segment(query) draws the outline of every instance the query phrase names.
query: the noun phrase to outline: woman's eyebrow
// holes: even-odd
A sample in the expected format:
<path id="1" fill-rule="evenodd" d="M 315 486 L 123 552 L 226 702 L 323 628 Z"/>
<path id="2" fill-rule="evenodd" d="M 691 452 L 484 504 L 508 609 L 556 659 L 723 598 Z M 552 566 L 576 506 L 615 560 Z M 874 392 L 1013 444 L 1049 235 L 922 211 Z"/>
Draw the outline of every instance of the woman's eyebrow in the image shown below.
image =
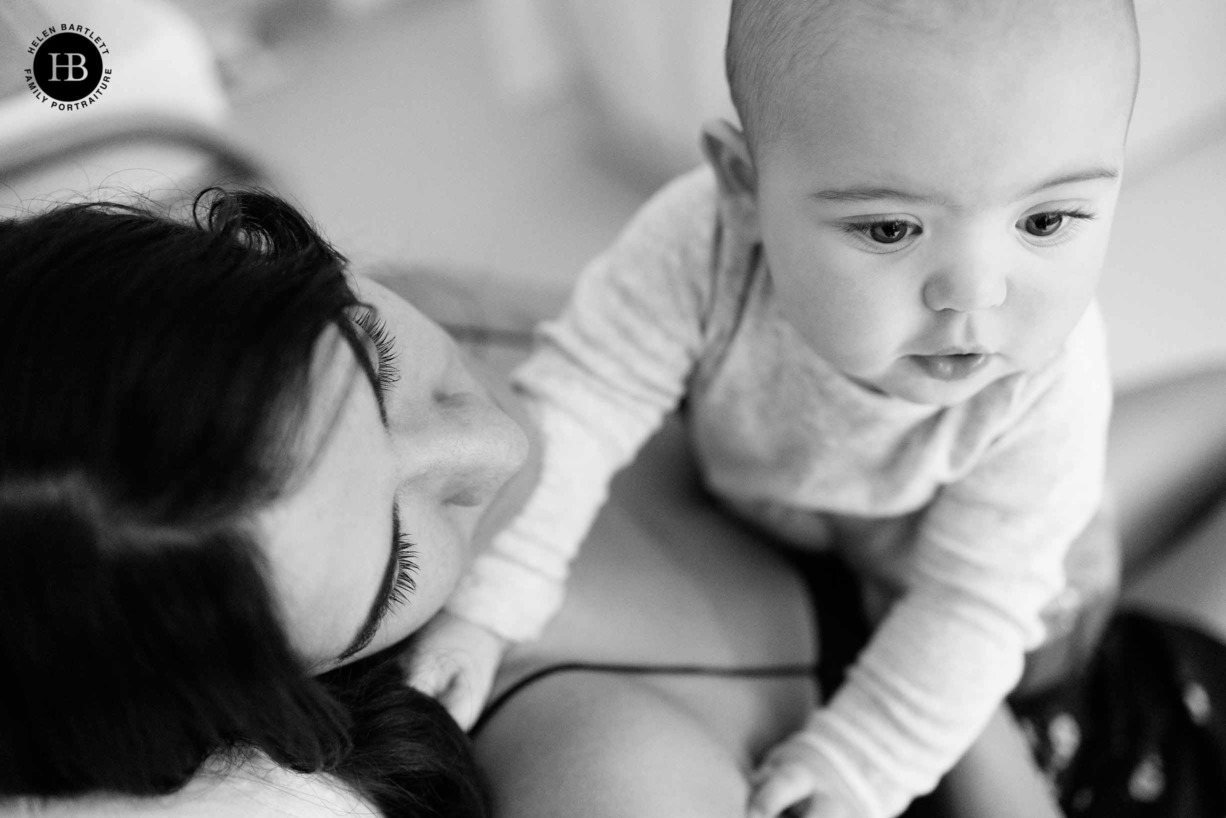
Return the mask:
<path id="1" fill-rule="evenodd" d="M 371 358 L 371 349 L 358 338 L 358 333 L 365 335 L 365 330 L 351 322 L 342 322 L 342 333 L 355 355 L 374 393 L 380 417 L 381 423 L 387 428 L 388 420 L 383 391 L 380 386 L 377 368 L 377 361 Z"/>
<path id="2" fill-rule="evenodd" d="M 393 505 L 392 514 L 392 523 L 391 546 L 389 550 L 389 557 L 381 583 L 363 624 L 353 642 L 337 657 L 336 662 L 341 662 L 361 651 L 372 641 L 389 609 L 388 603 L 393 590 L 398 569 L 400 542 L 402 538 L 398 510 Z"/>

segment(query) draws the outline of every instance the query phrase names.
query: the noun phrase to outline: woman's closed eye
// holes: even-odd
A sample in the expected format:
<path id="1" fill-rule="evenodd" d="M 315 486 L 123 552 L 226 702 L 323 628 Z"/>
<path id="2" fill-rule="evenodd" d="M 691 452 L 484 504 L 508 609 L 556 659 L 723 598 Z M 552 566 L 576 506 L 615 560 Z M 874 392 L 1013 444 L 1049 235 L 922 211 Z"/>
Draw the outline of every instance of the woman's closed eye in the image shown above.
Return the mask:
<path id="1" fill-rule="evenodd" d="M 384 620 L 398 608 L 409 603 L 416 589 L 415 576 L 417 572 L 416 548 L 407 535 L 402 531 L 398 509 L 392 508 L 392 551 L 389 557 L 388 566 L 366 619 L 352 643 L 334 660 L 340 663 L 362 651 L 374 638 Z"/>
<path id="2" fill-rule="evenodd" d="M 415 577 L 418 567 L 415 559 L 416 549 L 406 533 L 398 532 L 396 543 L 396 563 L 395 576 L 391 588 L 384 601 L 384 615 L 400 605 L 407 604 L 416 588 Z"/>
<path id="3" fill-rule="evenodd" d="M 367 307 L 356 314 L 354 320 L 374 345 L 377 354 L 376 371 L 378 387 L 382 397 L 386 397 L 399 378 L 399 371 L 396 365 L 397 354 L 396 349 L 396 340 L 389 331 L 385 322 L 372 307 Z"/>

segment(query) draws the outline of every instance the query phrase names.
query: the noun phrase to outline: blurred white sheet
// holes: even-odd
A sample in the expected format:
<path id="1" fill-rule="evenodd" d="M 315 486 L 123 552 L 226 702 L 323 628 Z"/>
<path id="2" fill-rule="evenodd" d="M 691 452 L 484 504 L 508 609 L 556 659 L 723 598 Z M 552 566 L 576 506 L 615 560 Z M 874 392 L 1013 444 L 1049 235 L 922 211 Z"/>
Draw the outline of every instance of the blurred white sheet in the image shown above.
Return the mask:
<path id="1" fill-rule="evenodd" d="M 214 132 L 225 124 L 229 108 L 207 41 L 197 27 L 177 8 L 158 0 L 7 0 L 0 24 L 5 39 L 23 44 L 16 58 L 18 71 L 27 66 L 29 43 L 48 25 L 70 24 L 87 26 L 104 39 L 110 52 L 104 59 L 113 73 L 105 91 L 93 105 L 75 110 L 59 111 L 40 101 L 24 85 L 7 89 L 0 101 L 0 167 L 16 165 L 21 158 L 52 144 L 69 150 L 76 139 L 91 140 L 97 133 L 123 130 L 128 124 L 165 119 L 189 131 Z M 70 198 L 104 185 L 111 191 L 131 191 L 141 195 L 176 186 L 183 179 L 191 178 L 208 159 L 192 152 L 141 144 L 78 154 L 67 152 L 64 164 L 4 178 L 0 191 L 0 209 L 47 198 Z"/>

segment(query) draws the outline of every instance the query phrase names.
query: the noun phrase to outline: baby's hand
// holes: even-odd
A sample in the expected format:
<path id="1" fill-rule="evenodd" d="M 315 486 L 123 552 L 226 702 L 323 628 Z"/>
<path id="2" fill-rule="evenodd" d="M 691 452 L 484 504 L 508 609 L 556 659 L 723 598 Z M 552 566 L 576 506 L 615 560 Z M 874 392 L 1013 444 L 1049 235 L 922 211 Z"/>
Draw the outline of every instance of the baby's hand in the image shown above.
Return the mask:
<path id="1" fill-rule="evenodd" d="M 468 730 L 476 720 L 489 694 L 495 674 L 509 644 L 503 638 L 480 626 L 446 612 L 441 612 L 426 625 L 415 639 L 414 648 L 404 657 L 410 685 L 439 700 L 463 729 Z"/>
<path id="2" fill-rule="evenodd" d="M 835 796 L 838 786 L 825 780 L 822 771 L 826 768 L 807 736 L 803 733 L 798 733 L 771 749 L 750 776 L 751 791 L 747 818 L 851 818 L 852 814 Z"/>

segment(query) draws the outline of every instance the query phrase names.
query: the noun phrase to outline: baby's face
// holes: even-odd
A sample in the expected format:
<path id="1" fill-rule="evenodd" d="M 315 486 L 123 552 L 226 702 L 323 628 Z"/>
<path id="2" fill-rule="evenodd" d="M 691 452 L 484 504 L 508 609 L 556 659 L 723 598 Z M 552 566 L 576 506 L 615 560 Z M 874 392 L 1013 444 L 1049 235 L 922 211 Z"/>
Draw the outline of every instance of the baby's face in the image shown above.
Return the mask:
<path id="1" fill-rule="evenodd" d="M 799 75 L 782 89 L 786 128 L 756 150 L 757 213 L 780 310 L 814 349 L 847 375 L 874 389 L 914 402 L 947 405 L 964 400 L 998 377 L 1040 366 L 1057 352 L 1094 297 L 1114 210 L 1133 91 L 1134 51 L 1124 18 L 1087 14 L 1089 4 L 1062 2 L 1021 4 L 1034 12 L 971 20 L 951 18 L 925 29 L 895 19 L 884 25 L 853 26 L 808 76 Z"/>

